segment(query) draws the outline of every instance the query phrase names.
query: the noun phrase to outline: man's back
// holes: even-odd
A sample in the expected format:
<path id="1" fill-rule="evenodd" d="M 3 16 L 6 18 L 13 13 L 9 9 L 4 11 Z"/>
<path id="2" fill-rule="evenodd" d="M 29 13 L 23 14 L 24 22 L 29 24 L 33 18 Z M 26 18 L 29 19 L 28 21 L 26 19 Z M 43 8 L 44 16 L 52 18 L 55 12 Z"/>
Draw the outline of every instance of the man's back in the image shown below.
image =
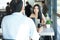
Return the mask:
<path id="1" fill-rule="evenodd" d="M 3 19 L 2 23 L 1 27 L 2 25 L 3 31 L 3 37 L 6 39 L 16 39 L 20 40 L 18 39 L 23 40 L 29 40 L 29 36 L 33 35 L 32 34 L 33 29 L 34 29 L 35 25 L 34 24 L 30 25 L 32 24 L 29 24 L 33 21 L 22 14 L 20 13 L 21 14 L 17 13 L 15 13 L 9 16 L 7 16 Z M 34 27 L 32 26 L 32 25 L 34 25 Z M 32 27 L 32 31 L 31 30 Z M 35 29 L 35 31 L 36 31 L 36 30 Z M 31 32 L 31 33 L 30 34 L 30 32 Z"/>

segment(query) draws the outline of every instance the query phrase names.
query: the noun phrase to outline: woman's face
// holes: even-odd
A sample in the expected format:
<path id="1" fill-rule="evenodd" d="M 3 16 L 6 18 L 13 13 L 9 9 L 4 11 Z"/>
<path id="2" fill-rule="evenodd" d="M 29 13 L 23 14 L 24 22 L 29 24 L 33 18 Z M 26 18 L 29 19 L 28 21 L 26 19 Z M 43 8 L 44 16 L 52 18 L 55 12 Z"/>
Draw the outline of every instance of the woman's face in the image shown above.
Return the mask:
<path id="1" fill-rule="evenodd" d="M 34 11 L 34 13 L 38 13 L 39 11 L 39 10 L 38 6 L 35 6 Z"/>

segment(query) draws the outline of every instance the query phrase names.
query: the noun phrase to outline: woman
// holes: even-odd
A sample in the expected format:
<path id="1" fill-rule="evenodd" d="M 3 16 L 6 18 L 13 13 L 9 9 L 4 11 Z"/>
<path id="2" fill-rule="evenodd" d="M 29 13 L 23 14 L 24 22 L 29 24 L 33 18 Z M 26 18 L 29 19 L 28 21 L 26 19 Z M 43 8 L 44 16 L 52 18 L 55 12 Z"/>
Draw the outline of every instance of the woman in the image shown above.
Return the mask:
<path id="1" fill-rule="evenodd" d="M 39 33 L 39 30 L 41 26 L 40 27 L 41 24 L 40 23 L 44 24 L 45 23 L 45 19 L 43 14 L 42 14 L 40 10 L 40 6 L 37 4 L 35 4 L 33 8 L 33 12 L 30 16 L 30 18 L 32 18 L 36 25 L 38 29 L 37 30 Z"/>

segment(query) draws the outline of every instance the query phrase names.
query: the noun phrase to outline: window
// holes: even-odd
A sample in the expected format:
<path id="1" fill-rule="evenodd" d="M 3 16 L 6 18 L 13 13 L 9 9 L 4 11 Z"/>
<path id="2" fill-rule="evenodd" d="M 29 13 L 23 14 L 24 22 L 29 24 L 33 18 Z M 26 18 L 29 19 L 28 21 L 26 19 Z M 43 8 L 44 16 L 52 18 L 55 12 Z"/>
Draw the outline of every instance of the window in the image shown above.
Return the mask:
<path id="1" fill-rule="evenodd" d="M 60 0 L 57 0 L 57 13 L 60 14 Z"/>

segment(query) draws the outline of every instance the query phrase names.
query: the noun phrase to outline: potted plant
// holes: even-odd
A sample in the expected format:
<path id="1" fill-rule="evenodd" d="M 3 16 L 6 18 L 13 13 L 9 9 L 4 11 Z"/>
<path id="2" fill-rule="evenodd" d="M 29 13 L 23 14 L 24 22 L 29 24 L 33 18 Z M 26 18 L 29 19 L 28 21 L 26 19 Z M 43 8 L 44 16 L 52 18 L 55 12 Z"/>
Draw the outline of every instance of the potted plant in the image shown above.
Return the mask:
<path id="1" fill-rule="evenodd" d="M 48 13 L 46 19 L 46 24 L 47 28 L 50 28 L 51 21 L 48 15 Z"/>

